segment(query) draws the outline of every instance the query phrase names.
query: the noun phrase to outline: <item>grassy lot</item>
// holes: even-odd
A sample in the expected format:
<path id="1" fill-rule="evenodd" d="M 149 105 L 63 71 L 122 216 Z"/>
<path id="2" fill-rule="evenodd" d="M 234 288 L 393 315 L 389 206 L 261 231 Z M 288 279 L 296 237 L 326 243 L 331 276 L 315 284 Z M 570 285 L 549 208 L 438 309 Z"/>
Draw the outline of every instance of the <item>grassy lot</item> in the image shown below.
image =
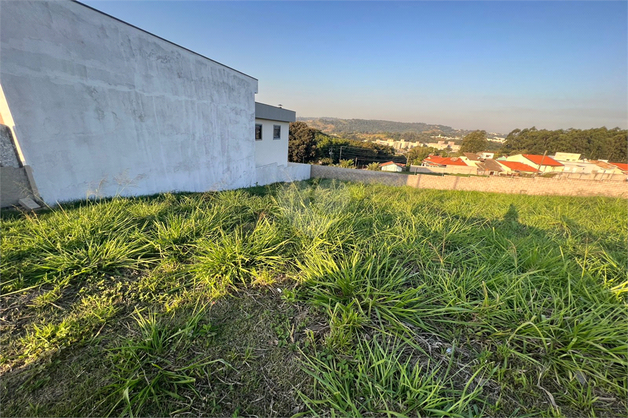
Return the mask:
<path id="1" fill-rule="evenodd" d="M 1 381 L 1 416 L 84 416 L 250 415 L 263 416 L 320 415 L 361 416 L 624 416 L 628 413 L 627 204 L 619 199 L 527 196 L 422 190 L 323 181 L 215 193 L 169 195 L 77 203 L 34 214 L 2 212 Z"/>

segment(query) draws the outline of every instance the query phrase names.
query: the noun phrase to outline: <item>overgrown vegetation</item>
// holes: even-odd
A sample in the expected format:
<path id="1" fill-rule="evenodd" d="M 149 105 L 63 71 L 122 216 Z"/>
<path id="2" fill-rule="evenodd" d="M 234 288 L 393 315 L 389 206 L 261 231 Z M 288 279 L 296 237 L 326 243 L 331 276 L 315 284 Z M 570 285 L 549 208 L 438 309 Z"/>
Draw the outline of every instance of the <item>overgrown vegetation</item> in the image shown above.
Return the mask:
<path id="1" fill-rule="evenodd" d="M 626 416 L 628 388 L 627 269 L 628 210 L 625 200 L 605 198 L 538 197 L 398 188 L 327 181 L 314 181 L 218 193 L 165 195 L 80 202 L 37 213 L 2 212 L 2 293 L 1 414 L 11 416 L 323 415 L 450 416 Z"/>

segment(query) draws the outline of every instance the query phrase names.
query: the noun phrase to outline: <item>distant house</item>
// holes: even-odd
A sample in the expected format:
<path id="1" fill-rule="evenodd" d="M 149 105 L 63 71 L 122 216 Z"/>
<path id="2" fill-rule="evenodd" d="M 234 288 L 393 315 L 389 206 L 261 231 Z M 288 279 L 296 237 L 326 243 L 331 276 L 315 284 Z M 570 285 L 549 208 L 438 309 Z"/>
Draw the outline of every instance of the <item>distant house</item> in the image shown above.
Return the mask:
<path id="1" fill-rule="evenodd" d="M 427 143 L 426 146 L 435 148 L 439 150 L 444 150 L 448 148 L 453 151 L 456 152 L 460 149 L 460 145 L 456 145 L 454 141 L 450 141 L 446 142 L 443 140 L 438 140 L 440 141 L 436 142 Z"/>
<path id="2" fill-rule="evenodd" d="M 380 165 L 381 169 L 381 171 L 394 172 L 402 172 L 404 167 L 405 167 L 405 164 L 398 163 L 391 161 L 390 161 Z"/>
<path id="3" fill-rule="evenodd" d="M 468 153 L 463 153 L 463 156 L 459 157 L 461 159 L 465 162 L 465 164 L 469 166 L 473 166 L 477 167 L 480 162 L 482 161 L 481 157 L 477 154 L 473 153 Z"/>
<path id="4" fill-rule="evenodd" d="M 628 164 L 624 163 L 616 163 L 611 162 L 607 163 L 610 164 L 618 168 L 624 174 L 628 174 Z"/>
<path id="5" fill-rule="evenodd" d="M 510 174 L 518 174 L 522 173 L 525 174 L 538 173 L 539 170 L 529 165 L 519 162 L 515 161 L 501 160 L 494 160 L 503 167 L 503 173 Z"/>
<path id="6" fill-rule="evenodd" d="M 575 153 L 560 152 L 556 152 L 554 156 L 552 156 L 552 158 L 560 162 L 576 162 L 581 161 L 580 156 L 581 158 L 581 154 Z"/>
<path id="7" fill-rule="evenodd" d="M 460 157 L 468 166 L 479 167 L 481 162 L 485 161 L 487 159 L 491 159 L 494 157 L 494 153 L 486 152 L 479 153 L 465 153 Z"/>
<path id="8" fill-rule="evenodd" d="M 563 164 L 555 160 L 551 157 L 546 155 L 520 154 L 516 154 L 518 155 L 509 156 L 506 161 L 518 162 L 532 167 L 536 169 L 537 171 L 545 173 L 554 172 L 562 172 L 564 168 Z"/>
<path id="9" fill-rule="evenodd" d="M 476 166 L 478 170 L 478 174 L 485 175 L 498 175 L 505 171 L 501 164 L 493 159 L 485 159 L 477 164 Z"/>
<path id="10" fill-rule="evenodd" d="M 574 162 L 564 161 L 564 168 L 563 172 L 567 173 L 580 174 L 610 174 L 608 175 L 617 174 L 621 174 L 621 170 L 613 164 L 604 161 L 591 160 L 587 161 L 582 161 Z"/>
<path id="11" fill-rule="evenodd" d="M 437 167 L 458 166 L 469 166 L 461 158 L 455 157 L 447 157 L 433 156 L 429 156 L 423 160 L 422 166 L 433 167 Z"/>

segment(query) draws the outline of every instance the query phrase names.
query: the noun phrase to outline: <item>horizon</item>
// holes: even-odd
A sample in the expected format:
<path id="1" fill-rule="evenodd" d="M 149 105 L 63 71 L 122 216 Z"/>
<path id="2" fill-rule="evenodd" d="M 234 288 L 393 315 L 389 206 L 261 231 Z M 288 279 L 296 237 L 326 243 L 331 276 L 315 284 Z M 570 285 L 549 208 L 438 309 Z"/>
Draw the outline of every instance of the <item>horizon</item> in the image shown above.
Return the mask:
<path id="1" fill-rule="evenodd" d="M 625 75 L 628 71 L 627 3 L 618 1 L 602 2 L 380 2 L 206 2 L 96 1 L 81 1 L 87 5 L 259 79 L 259 90 L 255 101 L 284 106 L 308 117 L 377 120 L 443 125 L 464 130 L 478 129 L 506 134 L 517 128 L 557 129 L 628 128 L 628 82 Z"/>

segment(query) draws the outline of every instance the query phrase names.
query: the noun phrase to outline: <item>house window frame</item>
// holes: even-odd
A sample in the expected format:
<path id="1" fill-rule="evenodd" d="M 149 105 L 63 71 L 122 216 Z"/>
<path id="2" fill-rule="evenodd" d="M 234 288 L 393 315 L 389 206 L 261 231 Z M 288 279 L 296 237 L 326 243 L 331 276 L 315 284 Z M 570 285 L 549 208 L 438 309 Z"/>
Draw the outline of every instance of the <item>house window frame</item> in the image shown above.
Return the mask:
<path id="1" fill-rule="evenodd" d="M 281 125 L 273 125 L 273 140 L 280 140 L 281 138 Z M 278 136 L 276 135 L 277 133 L 278 130 Z"/>
<path id="2" fill-rule="evenodd" d="M 261 124 L 255 124 L 255 140 L 257 141 L 261 141 L 263 138 L 263 125 Z M 259 139 L 258 136 L 258 127 L 259 129 Z"/>

